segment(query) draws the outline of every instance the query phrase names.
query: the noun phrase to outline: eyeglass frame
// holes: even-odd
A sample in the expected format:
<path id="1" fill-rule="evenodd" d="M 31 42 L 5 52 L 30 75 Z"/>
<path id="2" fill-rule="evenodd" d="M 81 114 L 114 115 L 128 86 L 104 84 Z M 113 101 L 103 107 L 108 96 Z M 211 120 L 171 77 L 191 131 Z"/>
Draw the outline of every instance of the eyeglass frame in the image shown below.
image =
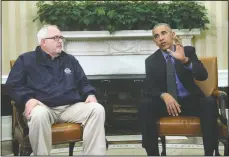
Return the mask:
<path id="1" fill-rule="evenodd" d="M 66 39 L 62 36 L 55 36 L 51 37 L 43 38 L 44 39 L 53 39 L 55 41 L 59 41 L 61 39 L 63 41 Z"/>

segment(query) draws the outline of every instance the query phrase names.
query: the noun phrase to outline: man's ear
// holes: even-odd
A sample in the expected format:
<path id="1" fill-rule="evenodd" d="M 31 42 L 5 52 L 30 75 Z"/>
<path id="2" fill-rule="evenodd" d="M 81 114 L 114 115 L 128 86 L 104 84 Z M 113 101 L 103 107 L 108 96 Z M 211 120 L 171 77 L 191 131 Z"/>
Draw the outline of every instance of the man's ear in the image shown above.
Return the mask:
<path id="1" fill-rule="evenodd" d="M 176 34 L 175 32 L 172 32 L 172 36 L 173 38 L 177 35 Z"/>
<path id="2" fill-rule="evenodd" d="M 41 44 L 39 45 L 43 46 L 46 46 L 45 41 L 44 39 L 41 39 Z"/>
<path id="3" fill-rule="evenodd" d="M 154 34 L 152 34 L 152 39 L 155 44 L 156 42 L 154 36 Z"/>
<path id="4" fill-rule="evenodd" d="M 156 43 L 154 37 L 152 39 L 154 43 Z"/>
<path id="5" fill-rule="evenodd" d="M 172 32 L 172 38 L 175 45 L 176 39 L 176 33 L 174 32 Z"/>

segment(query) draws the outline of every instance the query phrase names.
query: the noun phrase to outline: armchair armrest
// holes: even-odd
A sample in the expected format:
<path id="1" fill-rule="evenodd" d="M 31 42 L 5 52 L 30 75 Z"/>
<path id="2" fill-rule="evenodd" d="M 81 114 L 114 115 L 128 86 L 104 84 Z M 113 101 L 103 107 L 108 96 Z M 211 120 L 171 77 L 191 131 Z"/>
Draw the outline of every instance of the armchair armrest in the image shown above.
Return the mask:
<path id="1" fill-rule="evenodd" d="M 218 101 L 218 103 L 219 107 L 218 105 L 220 112 L 220 116 L 221 120 L 223 123 L 223 124 L 228 126 L 228 120 L 226 114 L 226 106 L 228 99 L 227 94 L 225 92 L 218 90 L 214 90 L 212 94 L 212 96 L 216 98 Z"/>
<path id="2" fill-rule="evenodd" d="M 28 126 L 26 123 L 26 120 L 24 118 L 22 113 L 17 109 L 14 101 L 11 101 L 11 106 L 12 104 L 13 110 L 12 120 L 13 128 L 12 127 L 13 131 L 18 124 L 20 130 L 23 134 L 24 136 L 28 135 L 29 131 Z"/>

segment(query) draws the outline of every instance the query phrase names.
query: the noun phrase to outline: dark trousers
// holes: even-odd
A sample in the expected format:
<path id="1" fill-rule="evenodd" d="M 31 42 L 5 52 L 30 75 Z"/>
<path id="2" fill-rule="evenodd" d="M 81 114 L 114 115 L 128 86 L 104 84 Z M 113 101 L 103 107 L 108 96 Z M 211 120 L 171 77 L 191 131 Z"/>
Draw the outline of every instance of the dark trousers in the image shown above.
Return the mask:
<path id="1" fill-rule="evenodd" d="M 218 114 L 217 109 L 217 103 L 213 97 L 201 97 L 191 95 L 193 96 L 188 96 L 182 99 L 178 97 L 178 102 L 181 106 L 181 113 L 178 115 L 185 116 L 196 116 L 200 117 L 201 130 L 202 130 L 205 155 L 213 155 L 213 151 L 216 146 L 218 138 L 217 115 Z M 142 132 L 142 146 L 146 149 L 147 155 L 154 156 L 159 155 L 158 144 L 158 137 L 156 125 L 157 120 L 161 117 L 169 116 L 164 101 L 157 97 L 153 98 L 143 98 L 139 106 L 139 119 L 141 124 Z"/>

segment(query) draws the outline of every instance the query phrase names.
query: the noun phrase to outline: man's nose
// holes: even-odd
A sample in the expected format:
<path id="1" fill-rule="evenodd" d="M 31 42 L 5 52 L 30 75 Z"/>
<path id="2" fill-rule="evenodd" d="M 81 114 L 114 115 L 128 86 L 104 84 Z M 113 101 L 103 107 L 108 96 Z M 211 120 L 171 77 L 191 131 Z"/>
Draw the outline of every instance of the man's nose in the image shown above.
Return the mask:
<path id="1" fill-rule="evenodd" d="M 163 36 L 159 36 L 159 41 L 163 41 L 164 40 Z"/>
<path id="2" fill-rule="evenodd" d="M 63 43 L 63 40 L 59 38 L 58 41 L 59 43 Z"/>

